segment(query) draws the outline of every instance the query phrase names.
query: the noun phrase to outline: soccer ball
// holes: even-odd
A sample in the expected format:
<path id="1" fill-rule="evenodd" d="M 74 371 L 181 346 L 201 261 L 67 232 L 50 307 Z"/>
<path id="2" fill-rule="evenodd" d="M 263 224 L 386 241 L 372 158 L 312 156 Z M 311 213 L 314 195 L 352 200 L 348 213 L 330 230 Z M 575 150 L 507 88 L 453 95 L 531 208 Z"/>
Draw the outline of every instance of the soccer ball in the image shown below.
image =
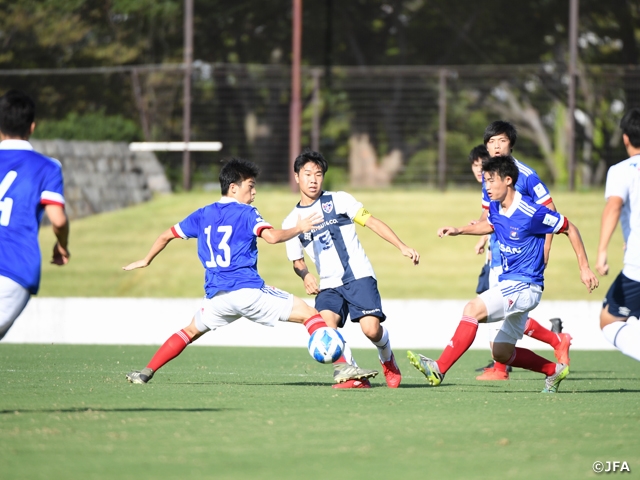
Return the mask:
<path id="1" fill-rule="evenodd" d="M 344 347 L 344 341 L 340 333 L 335 329 L 328 327 L 322 327 L 315 331 L 310 337 L 308 344 L 308 350 L 311 356 L 317 361 L 321 363 L 330 364 L 339 359 L 342 355 Z"/>

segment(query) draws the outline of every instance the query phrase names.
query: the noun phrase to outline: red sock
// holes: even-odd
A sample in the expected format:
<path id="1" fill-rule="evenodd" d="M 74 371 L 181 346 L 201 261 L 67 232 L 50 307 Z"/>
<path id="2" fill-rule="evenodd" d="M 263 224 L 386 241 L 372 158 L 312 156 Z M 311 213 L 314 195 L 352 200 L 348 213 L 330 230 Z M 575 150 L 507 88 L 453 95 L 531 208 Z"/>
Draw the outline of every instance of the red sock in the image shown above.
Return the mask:
<path id="1" fill-rule="evenodd" d="M 316 314 L 308 319 L 304 322 L 304 326 L 307 328 L 309 335 L 311 335 L 320 328 L 324 327 L 328 327 L 328 326 L 323 319 L 320 314 Z"/>
<path id="2" fill-rule="evenodd" d="M 524 368 L 533 371 L 544 374 L 548 376 L 555 374 L 556 370 L 556 362 L 551 362 L 529 350 L 524 348 L 515 347 L 514 353 L 507 364 L 516 367 Z"/>
<path id="3" fill-rule="evenodd" d="M 441 373 L 446 373 L 451 366 L 466 352 L 473 342 L 477 333 L 478 323 L 475 318 L 463 315 L 461 320 L 452 338 L 446 348 L 445 348 L 437 362 Z"/>
<path id="4" fill-rule="evenodd" d="M 147 366 L 155 371 L 156 371 L 171 360 L 180 354 L 191 342 L 189 335 L 183 330 L 181 330 L 174 334 L 165 341 L 165 342 L 155 354 Z"/>
<path id="5" fill-rule="evenodd" d="M 506 372 L 507 366 L 508 365 L 497 362 L 494 361 L 494 366 L 495 370 L 503 372 Z"/>
<path id="6" fill-rule="evenodd" d="M 558 346 L 560 342 L 559 338 L 557 334 L 541 326 L 535 319 L 529 318 L 527 321 L 525 328 L 525 334 L 537 340 L 541 341 L 550 345 L 554 348 Z"/>

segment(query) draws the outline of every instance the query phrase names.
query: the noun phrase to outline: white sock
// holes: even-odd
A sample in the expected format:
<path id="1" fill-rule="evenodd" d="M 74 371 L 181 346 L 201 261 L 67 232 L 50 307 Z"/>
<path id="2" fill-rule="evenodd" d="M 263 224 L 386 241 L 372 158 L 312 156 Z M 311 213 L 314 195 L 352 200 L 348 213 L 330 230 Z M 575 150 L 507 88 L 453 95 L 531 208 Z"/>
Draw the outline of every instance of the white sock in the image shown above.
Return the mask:
<path id="1" fill-rule="evenodd" d="M 624 354 L 640 361 L 640 322 L 627 323 L 622 321 L 616 321 L 604 327 L 602 330 L 604 336 L 607 340 Z"/>
<path id="2" fill-rule="evenodd" d="M 358 366 L 354 358 L 353 357 L 352 352 L 347 342 L 345 340 L 344 343 L 343 355 L 348 364 L 349 364 L 356 367 Z"/>
<path id="3" fill-rule="evenodd" d="M 380 360 L 383 362 L 390 361 L 392 354 L 388 332 L 385 328 L 381 325 L 383 332 L 382 336 L 380 340 L 376 342 L 371 342 L 377 347 L 379 355 Z"/>

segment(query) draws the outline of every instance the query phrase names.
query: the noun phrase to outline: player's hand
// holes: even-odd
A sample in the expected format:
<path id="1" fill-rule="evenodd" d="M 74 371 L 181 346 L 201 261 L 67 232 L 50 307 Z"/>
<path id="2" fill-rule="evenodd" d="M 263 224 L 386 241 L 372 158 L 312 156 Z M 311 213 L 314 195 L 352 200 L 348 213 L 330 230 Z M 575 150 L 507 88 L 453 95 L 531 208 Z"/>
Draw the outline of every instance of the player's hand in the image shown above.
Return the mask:
<path id="1" fill-rule="evenodd" d="M 296 225 L 301 231 L 302 233 L 306 233 L 312 230 L 317 225 L 321 223 L 325 218 L 319 213 L 317 212 L 312 215 L 308 217 L 303 218 L 299 214 Z"/>
<path id="2" fill-rule="evenodd" d="M 412 248 L 405 246 L 404 246 L 400 248 L 402 254 L 406 257 L 410 258 L 412 261 L 413 265 L 419 265 L 420 255 L 417 251 Z"/>
<path id="3" fill-rule="evenodd" d="M 460 234 L 460 232 L 458 228 L 452 227 L 443 227 L 438 230 L 438 236 L 442 238 L 444 236 L 456 236 Z"/>
<path id="4" fill-rule="evenodd" d="M 485 236 L 482 236 L 478 241 L 474 247 L 475 253 L 478 255 L 483 254 L 485 251 L 486 240 Z"/>
<path id="5" fill-rule="evenodd" d="M 609 267 L 607 257 L 607 253 L 603 252 L 598 254 L 595 268 L 600 275 L 604 276 L 608 275 Z"/>
<path id="6" fill-rule="evenodd" d="M 69 261 L 70 256 L 70 252 L 66 249 L 60 246 L 60 245 L 57 241 L 53 248 L 53 252 L 52 259 L 50 263 L 61 266 L 66 265 Z"/>
<path id="7" fill-rule="evenodd" d="M 586 267 L 580 271 L 581 279 L 582 283 L 586 286 L 589 292 L 590 293 L 599 286 L 599 282 L 594 272 L 590 268 Z"/>
<path id="8" fill-rule="evenodd" d="M 306 292 L 309 295 L 316 295 L 320 292 L 318 284 L 316 279 L 314 275 L 310 273 L 308 273 L 303 280 Z"/>
<path id="9" fill-rule="evenodd" d="M 128 271 L 140 268 L 144 268 L 148 266 L 149 262 L 144 259 L 133 262 L 126 266 L 122 267 L 123 270 Z"/>

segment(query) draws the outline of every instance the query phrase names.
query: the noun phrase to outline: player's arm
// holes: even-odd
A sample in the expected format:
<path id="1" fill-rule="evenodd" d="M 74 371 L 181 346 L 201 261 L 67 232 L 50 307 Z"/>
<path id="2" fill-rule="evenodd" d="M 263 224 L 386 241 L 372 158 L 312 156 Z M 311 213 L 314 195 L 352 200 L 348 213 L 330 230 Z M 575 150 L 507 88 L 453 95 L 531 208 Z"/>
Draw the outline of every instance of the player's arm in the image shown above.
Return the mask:
<path id="1" fill-rule="evenodd" d="M 468 235 L 487 235 L 493 232 L 493 228 L 487 219 L 486 219 L 481 222 L 476 223 L 472 225 L 467 225 L 459 228 L 449 226 L 440 228 L 437 233 L 439 237 L 447 236 Z"/>
<path id="2" fill-rule="evenodd" d="M 554 234 L 549 234 L 545 236 L 544 253 L 544 261 L 545 267 L 548 263 L 549 257 Z M 555 205 L 551 199 L 545 206 L 552 211 L 557 211 Z"/>
<path id="3" fill-rule="evenodd" d="M 293 267 L 294 271 L 303 281 L 307 295 L 315 295 L 320 292 L 318 284 L 316 279 L 314 275 L 309 271 L 304 258 L 293 260 Z"/>
<path id="4" fill-rule="evenodd" d="M 607 251 L 608 245 L 619 220 L 624 201 L 621 197 L 615 196 L 609 196 L 601 217 L 600 239 L 597 253 L 596 270 L 601 275 L 607 275 L 609 270 L 607 255 Z"/>
<path id="5" fill-rule="evenodd" d="M 291 239 L 302 233 L 310 232 L 315 226 L 323 221 L 323 216 L 319 213 L 316 212 L 311 216 L 303 218 L 299 215 L 295 226 L 287 229 L 274 229 L 270 228 L 262 230 L 260 237 L 264 239 L 267 243 L 272 244 L 281 243 Z"/>
<path id="6" fill-rule="evenodd" d="M 373 216 L 362 207 L 354 219 L 354 222 L 369 228 L 379 236 L 399 249 L 403 255 L 411 259 L 414 265 L 418 265 L 419 263 L 420 256 L 418 252 L 404 244 L 390 227 L 382 221 Z"/>
<path id="7" fill-rule="evenodd" d="M 70 257 L 70 253 L 68 249 L 69 225 L 67 216 L 63 206 L 56 204 L 47 204 L 45 207 L 45 211 L 52 225 L 52 228 L 57 240 L 53 248 L 52 264 L 60 265 L 64 265 L 68 263 Z"/>
<path id="8" fill-rule="evenodd" d="M 142 259 L 131 263 L 123 268 L 123 270 L 127 271 L 139 268 L 143 268 L 147 267 L 160 252 L 167 246 L 169 242 L 176 238 L 177 238 L 172 227 L 163 232 L 154 242 L 146 256 Z"/>
<path id="9" fill-rule="evenodd" d="M 576 226 L 567 220 L 567 228 L 560 231 L 557 233 L 563 233 L 567 235 L 574 251 L 575 252 L 580 270 L 581 281 L 587 288 L 590 293 L 600 284 L 595 274 L 590 270 L 587 254 L 579 231 Z"/>

